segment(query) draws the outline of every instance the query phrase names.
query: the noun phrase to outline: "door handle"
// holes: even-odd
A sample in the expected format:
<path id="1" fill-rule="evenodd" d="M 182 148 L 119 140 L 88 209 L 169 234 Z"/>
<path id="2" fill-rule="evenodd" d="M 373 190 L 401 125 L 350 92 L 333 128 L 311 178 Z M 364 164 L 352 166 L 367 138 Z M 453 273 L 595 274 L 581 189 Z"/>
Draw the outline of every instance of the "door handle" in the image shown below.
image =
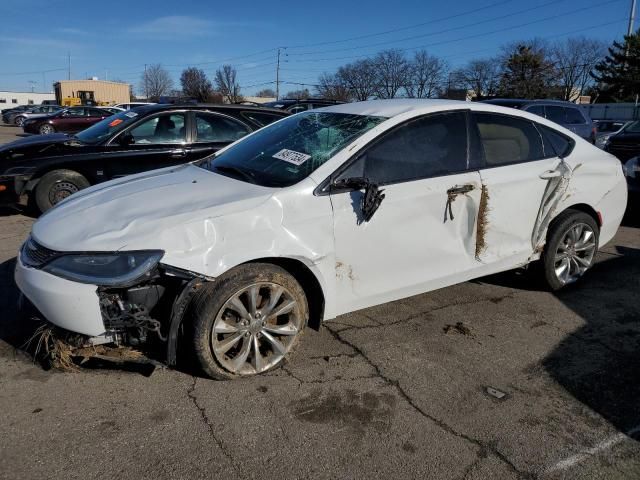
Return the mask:
<path id="1" fill-rule="evenodd" d="M 563 174 L 560 171 L 556 170 L 548 170 L 539 175 L 539 178 L 545 180 L 546 180 L 559 177 Z"/>
<path id="2" fill-rule="evenodd" d="M 177 149 L 179 150 L 174 150 L 170 152 L 171 157 L 175 158 L 179 158 L 187 156 L 186 155 L 186 150 L 182 149 Z"/>
<path id="3" fill-rule="evenodd" d="M 447 190 L 447 194 L 450 196 L 453 195 L 464 194 L 468 193 L 473 190 L 474 190 L 475 186 L 467 184 L 467 185 L 456 186 L 452 187 Z"/>

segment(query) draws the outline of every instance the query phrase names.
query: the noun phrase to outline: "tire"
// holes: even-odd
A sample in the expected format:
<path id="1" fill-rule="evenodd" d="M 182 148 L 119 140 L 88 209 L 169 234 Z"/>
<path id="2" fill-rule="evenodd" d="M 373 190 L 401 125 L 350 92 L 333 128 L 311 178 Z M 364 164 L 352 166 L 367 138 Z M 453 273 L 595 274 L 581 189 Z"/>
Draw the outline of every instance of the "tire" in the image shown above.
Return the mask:
<path id="1" fill-rule="evenodd" d="M 223 380 L 249 376 L 270 371 L 282 365 L 295 349 L 300 340 L 308 320 L 308 305 L 304 291 L 296 279 L 280 267 L 263 262 L 238 266 L 210 284 L 206 285 L 193 297 L 190 310 L 192 322 L 192 339 L 195 356 L 204 373 L 214 379 Z M 256 308 L 251 308 L 251 292 L 255 292 L 254 301 Z M 245 308 L 244 315 L 236 303 Z M 286 311 L 278 316 L 277 311 Z M 264 311 L 271 311 L 271 316 Z"/>
<path id="2" fill-rule="evenodd" d="M 35 193 L 35 202 L 40 212 L 44 213 L 65 198 L 74 193 L 90 186 L 89 181 L 81 174 L 72 170 L 61 169 L 59 170 L 54 170 L 45 174 L 40 180 L 36 186 Z"/>
<path id="3" fill-rule="evenodd" d="M 569 209 L 562 213 L 552 222 L 547 235 L 547 241 L 542 255 L 541 262 L 545 281 L 552 291 L 556 291 L 579 280 L 593 264 L 598 249 L 599 233 L 599 228 L 593 217 L 581 211 Z"/>
<path id="4" fill-rule="evenodd" d="M 50 134 L 55 133 L 55 129 L 52 125 L 48 124 L 45 123 L 39 127 L 39 133 L 42 134 Z"/>
<path id="5" fill-rule="evenodd" d="M 23 124 L 25 120 L 25 117 L 21 116 L 19 116 L 14 119 L 14 125 L 21 127 Z"/>

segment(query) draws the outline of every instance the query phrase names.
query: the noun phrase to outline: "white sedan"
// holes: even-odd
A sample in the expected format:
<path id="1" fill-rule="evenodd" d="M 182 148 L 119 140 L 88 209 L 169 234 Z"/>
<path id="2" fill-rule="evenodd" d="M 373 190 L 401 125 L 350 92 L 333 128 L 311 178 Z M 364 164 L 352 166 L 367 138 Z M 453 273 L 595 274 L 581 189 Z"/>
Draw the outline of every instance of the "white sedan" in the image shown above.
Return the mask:
<path id="1" fill-rule="evenodd" d="M 612 239 L 621 222 L 628 195 L 620 161 L 556 124 L 533 114 L 486 104 L 427 100 L 388 100 L 337 105 L 288 117 L 257 131 L 203 161 L 131 176 L 94 186 L 71 196 L 38 219 L 18 258 L 15 277 L 21 291 L 51 324 L 85 335 L 88 342 L 142 343 L 152 338 L 166 342 L 168 364 L 175 363 L 178 342 L 193 350 L 205 372 L 215 378 L 231 378 L 265 372 L 279 365 L 298 342 L 305 328 L 346 313 L 539 261 L 548 286 L 555 290 L 577 281 L 591 266 L 598 248 Z"/>

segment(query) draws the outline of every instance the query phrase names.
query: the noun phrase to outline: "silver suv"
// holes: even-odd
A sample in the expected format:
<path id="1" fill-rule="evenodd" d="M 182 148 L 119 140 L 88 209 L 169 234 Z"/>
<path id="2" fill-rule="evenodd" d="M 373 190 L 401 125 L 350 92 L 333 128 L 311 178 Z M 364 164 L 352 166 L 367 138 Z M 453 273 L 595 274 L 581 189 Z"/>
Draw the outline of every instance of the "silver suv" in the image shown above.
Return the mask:
<path id="1" fill-rule="evenodd" d="M 576 104 L 570 102 L 557 100 L 537 100 L 515 99 L 491 99 L 482 101 L 485 103 L 515 108 L 542 116 L 572 131 L 586 140 L 595 143 L 596 130 L 592 121 L 588 114 Z"/>

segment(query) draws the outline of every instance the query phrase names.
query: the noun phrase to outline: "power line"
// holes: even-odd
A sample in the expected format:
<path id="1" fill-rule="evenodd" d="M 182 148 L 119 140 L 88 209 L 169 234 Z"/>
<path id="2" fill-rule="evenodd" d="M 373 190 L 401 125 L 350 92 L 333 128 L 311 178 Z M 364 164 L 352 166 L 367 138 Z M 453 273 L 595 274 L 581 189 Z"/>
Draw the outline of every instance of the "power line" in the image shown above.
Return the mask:
<path id="1" fill-rule="evenodd" d="M 329 53 L 352 50 L 356 50 L 364 48 L 387 45 L 395 43 L 438 35 L 477 26 L 483 24 L 490 23 L 533 11 L 554 4 L 556 4 L 564 2 L 568 0 L 553 0 L 539 5 L 503 15 L 471 23 L 434 32 L 391 40 L 377 43 L 337 49 L 312 52 L 291 53 L 290 56 L 317 55 L 315 54 Z"/>
<path id="2" fill-rule="evenodd" d="M 424 26 L 460 17 L 487 10 L 488 9 L 508 3 L 512 2 L 514 0 L 503 0 L 488 5 L 456 14 L 405 27 L 374 33 L 338 40 L 322 42 L 311 44 L 307 44 L 290 46 L 291 49 L 300 48 L 308 48 L 318 46 L 341 43 L 356 40 L 389 34 L 407 30 Z"/>
<path id="3" fill-rule="evenodd" d="M 568 16 L 572 16 L 579 12 L 580 13 L 596 8 L 600 8 L 604 6 L 622 1 L 623 0 L 610 0 L 606 2 L 600 2 L 581 9 L 546 17 L 540 19 L 490 31 L 457 38 L 449 40 L 445 40 L 423 45 L 413 47 L 399 48 L 396 50 L 408 52 L 409 51 L 423 49 L 430 47 L 454 43 L 466 40 L 473 39 L 517 29 L 536 24 Z M 342 60 L 364 58 L 370 58 L 379 52 L 374 52 L 366 54 L 327 58 L 308 60 L 291 60 L 300 63 L 304 63 L 324 61 Z"/>

